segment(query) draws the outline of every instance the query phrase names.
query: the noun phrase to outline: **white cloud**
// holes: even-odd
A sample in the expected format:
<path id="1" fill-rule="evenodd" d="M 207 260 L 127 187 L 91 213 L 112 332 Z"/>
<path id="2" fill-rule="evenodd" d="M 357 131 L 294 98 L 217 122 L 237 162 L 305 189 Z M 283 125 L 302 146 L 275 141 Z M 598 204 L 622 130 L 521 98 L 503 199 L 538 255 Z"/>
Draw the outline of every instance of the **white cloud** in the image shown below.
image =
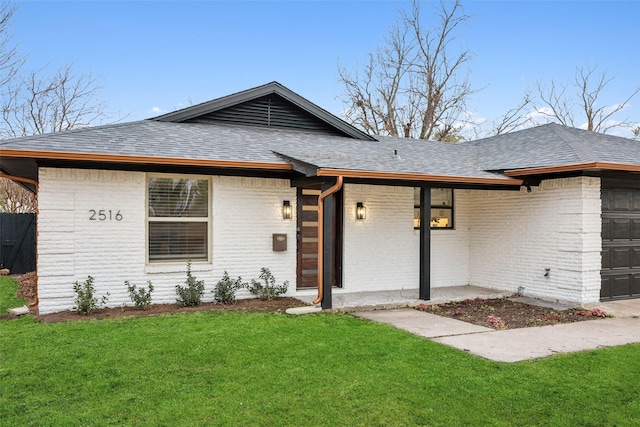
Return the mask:
<path id="1" fill-rule="evenodd" d="M 151 114 L 162 114 L 167 112 L 167 111 L 160 108 L 161 107 L 153 106 L 149 112 Z"/>

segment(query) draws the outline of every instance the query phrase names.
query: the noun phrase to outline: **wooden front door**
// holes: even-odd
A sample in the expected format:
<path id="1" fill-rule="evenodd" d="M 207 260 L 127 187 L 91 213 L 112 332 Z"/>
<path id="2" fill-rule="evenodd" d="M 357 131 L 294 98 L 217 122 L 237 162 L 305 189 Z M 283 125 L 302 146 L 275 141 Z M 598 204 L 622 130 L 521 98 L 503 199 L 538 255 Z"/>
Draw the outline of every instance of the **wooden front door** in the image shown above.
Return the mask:
<path id="1" fill-rule="evenodd" d="M 318 277 L 318 196 L 321 194 L 320 185 L 314 185 L 301 188 L 298 188 L 297 193 L 298 206 L 297 207 L 297 288 L 316 288 Z"/>
<path id="2" fill-rule="evenodd" d="M 318 199 L 321 192 L 319 184 L 298 188 L 297 195 L 298 204 L 297 211 L 297 288 L 317 288 L 318 271 Z M 332 238 L 334 242 L 333 249 L 333 255 L 330 260 L 332 264 L 332 274 L 333 286 L 342 287 L 342 212 L 343 208 L 342 191 L 338 191 L 335 196 L 333 215 L 333 223 Z"/>

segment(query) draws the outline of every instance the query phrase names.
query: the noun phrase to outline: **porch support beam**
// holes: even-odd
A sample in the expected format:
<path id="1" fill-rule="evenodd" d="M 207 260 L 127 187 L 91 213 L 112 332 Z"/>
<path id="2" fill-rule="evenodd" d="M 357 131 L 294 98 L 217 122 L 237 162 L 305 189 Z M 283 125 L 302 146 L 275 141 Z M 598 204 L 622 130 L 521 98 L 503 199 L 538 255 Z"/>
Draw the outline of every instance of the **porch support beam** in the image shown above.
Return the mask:
<path id="1" fill-rule="evenodd" d="M 323 298 L 321 304 L 322 309 L 332 309 L 332 288 L 334 281 L 334 270 L 333 266 L 335 247 L 336 243 L 334 238 L 335 218 L 334 214 L 335 208 L 335 200 L 336 196 L 334 192 L 325 198 L 319 203 L 324 203 L 323 210 L 323 227 L 322 231 L 323 245 L 322 250 L 323 252 L 322 265 L 317 267 L 323 269 L 323 278 L 322 282 L 323 292 Z M 321 187 L 323 192 L 331 188 L 334 183 L 331 182 L 327 183 L 323 183 Z"/>
<path id="2" fill-rule="evenodd" d="M 424 300 L 430 300 L 430 288 L 431 256 L 430 245 L 431 241 L 430 224 L 431 198 L 431 188 L 428 186 L 420 186 L 420 249 L 420 263 L 419 267 L 420 271 L 419 278 L 419 299 Z"/>

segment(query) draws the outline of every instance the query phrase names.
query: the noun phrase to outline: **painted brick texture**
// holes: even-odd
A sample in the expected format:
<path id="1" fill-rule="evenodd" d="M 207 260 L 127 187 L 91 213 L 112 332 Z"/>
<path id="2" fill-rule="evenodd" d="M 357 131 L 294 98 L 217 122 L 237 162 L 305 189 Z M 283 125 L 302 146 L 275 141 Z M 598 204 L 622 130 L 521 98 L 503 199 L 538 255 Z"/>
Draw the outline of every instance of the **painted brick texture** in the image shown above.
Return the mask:
<path id="1" fill-rule="evenodd" d="M 344 244 L 343 267 L 343 286 L 345 292 L 412 289 L 417 289 L 419 284 L 419 262 L 418 241 L 414 238 L 413 219 L 413 188 L 363 185 L 345 184 L 344 189 Z M 361 201 L 367 210 L 366 220 L 357 220 L 355 216 L 356 204 Z"/>
<path id="2" fill-rule="evenodd" d="M 598 178 L 579 177 L 544 181 L 529 193 L 524 189 L 519 192 L 477 191 L 471 192 L 472 210 L 470 240 L 470 282 L 474 285 L 517 292 L 519 286 L 524 287 L 524 295 L 545 299 L 583 304 L 594 303 L 599 301 L 601 257 L 601 221 L 600 182 Z M 545 277 L 545 269 L 549 269 L 549 276 Z"/>
<path id="3" fill-rule="evenodd" d="M 38 239 L 39 311 L 43 314 L 72 308 L 74 299 L 73 282 L 83 282 L 90 274 L 95 280 L 96 293 L 100 295 L 110 292 L 108 306 L 132 305 L 123 281 L 144 285 L 150 279 L 154 285 L 153 301 L 157 303 L 175 303 L 175 284 L 184 284 L 186 263 L 146 264 L 146 174 L 134 172 L 40 168 Z M 287 180 L 223 177 L 212 177 L 213 245 L 212 263 L 194 263 L 192 270 L 197 278 L 206 282 L 206 300 L 212 300 L 211 290 L 226 269 L 232 277 L 240 275 L 245 279 L 257 278 L 261 267 L 269 267 L 279 282 L 287 280 L 291 283 L 289 293 L 295 294 L 295 219 L 282 220 L 282 200 L 289 200 L 295 205 L 295 189 L 291 188 Z M 288 250 L 284 252 L 272 252 L 272 233 L 285 233 L 288 237 Z M 103 221 L 89 220 L 91 209 L 111 211 L 112 219 Z M 118 210 L 122 216 L 122 221 L 116 221 L 114 217 Z"/>
<path id="4" fill-rule="evenodd" d="M 385 290 L 419 289 L 419 230 L 414 230 L 413 223 L 414 189 L 405 187 L 377 186 L 345 184 L 344 249 L 343 283 L 345 292 Z M 454 194 L 455 214 L 455 230 L 431 230 L 432 246 L 431 276 L 432 287 L 463 286 L 469 284 L 469 228 L 470 208 L 468 192 L 456 190 Z M 357 202 L 362 202 L 367 208 L 367 220 L 355 220 L 355 208 Z"/>
<path id="5" fill-rule="evenodd" d="M 598 179 L 582 177 L 544 181 L 530 192 L 454 190 L 455 230 L 432 230 L 431 287 L 474 285 L 516 292 L 521 285 L 526 296 L 585 304 L 598 301 L 600 286 L 600 184 Z M 38 234 L 39 311 L 43 314 L 73 308 L 73 283 L 93 275 L 98 295 L 110 292 L 109 306 L 132 305 L 123 281 L 144 285 L 150 279 L 156 289 L 153 295 L 155 303 L 175 303 L 175 284 L 184 284 L 186 263 L 146 263 L 146 174 L 138 172 L 40 168 Z M 232 277 L 257 278 L 261 267 L 270 268 L 277 280 L 290 282 L 288 295 L 296 296 L 296 218 L 282 220 L 282 202 L 287 199 L 295 206 L 297 193 L 287 180 L 214 176 L 212 180 L 212 261 L 192 264 L 194 275 L 205 282 L 207 292 L 204 300 L 212 300 L 211 290 L 226 269 Z M 419 285 L 419 230 L 413 230 L 413 188 L 344 184 L 344 235 L 343 288 L 340 292 L 417 289 Z M 273 252 L 272 233 L 287 234 L 288 251 Z M 111 211 L 112 220 L 90 221 L 91 209 Z M 362 202 L 367 208 L 367 220 L 355 220 L 356 202 Z M 123 216 L 121 221 L 114 220 L 117 211 Z M 547 267 L 550 271 L 549 278 L 543 277 Z M 249 297 L 247 292 L 240 292 L 239 297 Z"/>

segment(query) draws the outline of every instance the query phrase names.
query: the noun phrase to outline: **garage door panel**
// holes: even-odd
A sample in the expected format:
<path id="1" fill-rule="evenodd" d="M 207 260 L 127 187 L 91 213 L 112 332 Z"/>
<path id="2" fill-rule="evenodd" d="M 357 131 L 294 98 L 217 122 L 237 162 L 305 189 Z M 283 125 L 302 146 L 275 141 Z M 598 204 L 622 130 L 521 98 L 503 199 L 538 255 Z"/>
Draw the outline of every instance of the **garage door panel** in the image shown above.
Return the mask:
<path id="1" fill-rule="evenodd" d="M 602 239 L 605 240 L 611 240 L 611 220 L 608 218 L 602 218 Z"/>
<path id="2" fill-rule="evenodd" d="M 612 269 L 621 268 L 628 268 L 630 263 L 630 248 L 626 247 L 614 247 L 609 249 L 611 250 L 610 267 L 608 267 Z"/>
<path id="3" fill-rule="evenodd" d="M 606 188 L 601 190 L 602 210 L 602 245 L 601 260 L 602 264 L 601 277 L 601 290 L 600 294 L 602 299 L 640 297 L 640 192 L 637 181 L 628 183 L 621 183 L 621 188 Z M 630 188 L 624 188 L 627 184 Z"/>
<path id="4" fill-rule="evenodd" d="M 640 247 L 634 247 L 629 250 L 630 259 L 630 267 L 633 268 L 640 268 Z"/>
<path id="5" fill-rule="evenodd" d="M 612 218 L 611 221 L 611 239 L 629 239 L 630 233 L 630 218 Z"/>
<path id="6" fill-rule="evenodd" d="M 640 240 L 640 218 L 638 219 L 631 219 L 630 222 L 630 235 L 629 237 L 634 240 Z"/>
<path id="7" fill-rule="evenodd" d="M 640 191 L 632 191 L 632 196 L 631 194 L 632 202 L 632 210 L 638 212 L 640 212 Z"/>
<path id="8" fill-rule="evenodd" d="M 602 250 L 601 254 L 602 260 L 602 269 L 609 269 L 610 267 L 610 254 L 611 252 L 608 247 L 603 247 Z"/>
<path id="9" fill-rule="evenodd" d="M 611 209 L 611 190 L 606 190 L 604 188 L 601 192 L 601 203 L 602 203 L 601 207 L 603 212 L 612 210 Z"/>
<path id="10" fill-rule="evenodd" d="M 632 281 L 631 283 L 631 287 L 630 292 L 631 290 L 631 295 L 635 296 L 640 295 L 640 273 L 636 273 L 632 275 L 631 276 Z"/>
<path id="11" fill-rule="evenodd" d="M 617 211 L 630 211 L 631 206 L 630 201 L 629 191 L 614 190 L 612 200 L 612 210 Z"/>
<path id="12" fill-rule="evenodd" d="M 610 277 L 611 283 L 611 290 L 612 296 L 630 296 L 630 285 L 631 275 L 627 274 L 623 275 L 618 275 Z"/>
<path id="13" fill-rule="evenodd" d="M 611 281 L 609 276 L 602 275 L 601 280 L 601 292 L 600 294 L 601 298 L 607 298 L 611 296 L 611 290 L 610 285 Z"/>

